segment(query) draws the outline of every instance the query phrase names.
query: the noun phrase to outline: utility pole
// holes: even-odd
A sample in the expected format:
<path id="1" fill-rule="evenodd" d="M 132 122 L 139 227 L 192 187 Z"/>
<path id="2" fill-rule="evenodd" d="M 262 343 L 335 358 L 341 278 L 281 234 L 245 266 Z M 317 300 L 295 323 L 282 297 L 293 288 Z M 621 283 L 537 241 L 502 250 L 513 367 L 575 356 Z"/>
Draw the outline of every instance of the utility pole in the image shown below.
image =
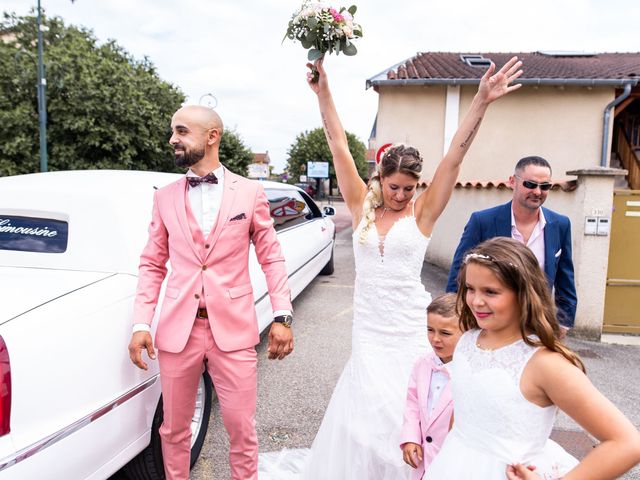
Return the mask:
<path id="1" fill-rule="evenodd" d="M 46 103 L 46 94 L 45 90 L 46 84 L 46 80 L 44 71 L 43 52 L 43 31 L 45 27 L 42 25 L 40 0 L 38 0 L 37 13 L 37 24 L 38 30 L 37 34 L 38 62 L 38 102 L 39 124 L 40 158 L 40 172 L 48 172 L 48 165 L 46 135 L 47 122 Z"/>

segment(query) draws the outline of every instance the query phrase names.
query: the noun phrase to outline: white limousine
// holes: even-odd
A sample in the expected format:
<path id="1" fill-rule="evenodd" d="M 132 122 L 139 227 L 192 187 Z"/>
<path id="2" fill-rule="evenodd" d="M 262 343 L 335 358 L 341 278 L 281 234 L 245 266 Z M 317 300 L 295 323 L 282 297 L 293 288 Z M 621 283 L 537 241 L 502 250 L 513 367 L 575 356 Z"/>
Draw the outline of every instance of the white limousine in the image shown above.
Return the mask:
<path id="1" fill-rule="evenodd" d="M 176 180 L 180 175 L 150 172 L 96 170 L 44 173 L 0 178 L 0 480 L 95 480 L 108 478 L 124 466 L 123 474 L 134 480 L 164 479 L 158 429 L 162 419 L 161 398 L 157 362 L 151 361 L 147 372 L 133 366 L 128 355 L 139 256 L 146 241 L 154 190 Z M 271 182 L 263 182 L 285 258 L 293 298 L 299 294 L 319 273 L 330 274 L 333 270 L 334 222 L 326 216 L 335 213 L 330 206 L 321 211 L 311 198 L 297 187 Z M 211 380 L 205 374 L 201 380 L 192 428 L 192 465 L 199 455 L 208 424 L 212 398 Z M 253 252 L 249 264 L 260 328 L 264 330 L 273 319 L 264 276 Z"/>

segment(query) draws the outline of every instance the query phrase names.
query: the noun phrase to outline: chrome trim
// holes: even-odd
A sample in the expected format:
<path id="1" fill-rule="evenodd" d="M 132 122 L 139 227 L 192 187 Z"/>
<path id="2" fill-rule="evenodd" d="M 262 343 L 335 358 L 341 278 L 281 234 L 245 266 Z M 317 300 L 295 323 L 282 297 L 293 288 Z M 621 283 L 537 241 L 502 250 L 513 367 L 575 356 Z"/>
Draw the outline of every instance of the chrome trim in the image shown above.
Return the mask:
<path id="1" fill-rule="evenodd" d="M 329 247 L 333 245 L 335 241 L 335 235 L 334 238 L 317 253 L 306 262 L 293 272 L 286 277 L 289 279 L 313 260 L 322 253 Z M 267 292 L 262 295 L 259 299 L 254 302 L 254 305 L 256 305 L 266 297 L 270 294 Z"/>
<path id="2" fill-rule="evenodd" d="M 92 423 L 140 393 L 152 387 L 158 380 L 160 374 L 158 374 L 124 394 L 110 403 L 66 427 L 56 432 L 29 446 L 24 448 L 5 458 L 0 461 L 0 471 L 1 471 L 29 458 L 43 450 L 55 444 L 84 427 Z"/>
<path id="3" fill-rule="evenodd" d="M 280 229 L 276 229 L 276 234 L 280 235 L 279 234 L 305 226 L 308 226 L 309 224 L 319 220 L 324 220 L 324 219 L 323 215 L 319 217 L 314 217 L 310 219 L 306 219 L 306 221 L 304 222 L 289 226 Z M 275 230 L 275 225 L 274 228 Z"/>

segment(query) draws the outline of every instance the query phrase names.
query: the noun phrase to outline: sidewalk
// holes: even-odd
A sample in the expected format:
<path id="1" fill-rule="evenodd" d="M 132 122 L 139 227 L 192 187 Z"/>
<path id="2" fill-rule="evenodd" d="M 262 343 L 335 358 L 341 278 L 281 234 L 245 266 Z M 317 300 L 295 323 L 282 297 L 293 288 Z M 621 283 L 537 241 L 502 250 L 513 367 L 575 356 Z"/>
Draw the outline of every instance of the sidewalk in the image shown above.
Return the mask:
<path id="1" fill-rule="evenodd" d="M 592 383 L 628 417 L 636 427 L 640 429 L 640 410 L 637 406 L 640 395 L 640 337 L 633 338 L 617 336 L 606 336 L 606 342 L 593 342 L 569 337 L 566 343 L 579 355 L 585 364 L 588 376 Z M 563 413 L 560 413 L 551 437 L 560 444 L 569 452 L 579 458 L 584 457 L 597 442 L 570 418 Z M 422 279 L 426 289 L 434 296 L 444 293 L 448 272 L 438 266 L 425 262 L 422 273 Z M 339 232 L 352 226 L 349 212 L 344 203 L 332 201 L 331 206 L 336 209 L 336 215 L 332 217 Z M 621 478 L 625 480 L 640 480 L 640 466 L 638 466 Z M 619 345 L 615 341 L 621 341 L 632 345 Z M 322 202 L 322 207 L 329 204 Z"/>

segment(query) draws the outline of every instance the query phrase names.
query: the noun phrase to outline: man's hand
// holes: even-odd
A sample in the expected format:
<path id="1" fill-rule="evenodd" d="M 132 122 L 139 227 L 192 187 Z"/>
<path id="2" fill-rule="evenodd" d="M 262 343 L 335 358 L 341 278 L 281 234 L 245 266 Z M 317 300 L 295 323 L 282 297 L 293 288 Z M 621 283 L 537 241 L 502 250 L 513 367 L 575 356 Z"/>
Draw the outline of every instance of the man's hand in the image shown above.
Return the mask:
<path id="1" fill-rule="evenodd" d="M 403 461 L 414 468 L 418 468 L 418 466 L 422 464 L 423 460 L 423 455 L 422 446 L 411 442 L 407 442 L 402 446 L 403 454 Z"/>
<path id="2" fill-rule="evenodd" d="M 270 329 L 268 338 L 269 338 L 267 351 L 268 351 L 268 359 L 277 359 L 281 360 L 293 351 L 293 334 L 290 328 L 286 327 L 280 323 L 274 322 Z"/>
<path id="3" fill-rule="evenodd" d="M 139 331 L 133 333 L 128 349 L 131 361 L 141 369 L 146 370 L 148 369 L 148 365 L 142 360 L 142 350 L 146 348 L 149 358 L 156 360 L 155 359 L 156 357 L 152 338 L 150 333 L 145 331 Z"/>

